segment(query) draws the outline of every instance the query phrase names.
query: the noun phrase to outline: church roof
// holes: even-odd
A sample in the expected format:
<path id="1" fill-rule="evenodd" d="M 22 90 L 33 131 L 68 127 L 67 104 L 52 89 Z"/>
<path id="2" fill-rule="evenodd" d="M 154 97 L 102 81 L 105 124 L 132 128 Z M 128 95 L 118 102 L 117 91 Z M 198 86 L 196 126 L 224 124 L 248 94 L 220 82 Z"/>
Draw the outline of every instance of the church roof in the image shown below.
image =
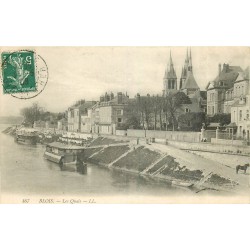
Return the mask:
<path id="1" fill-rule="evenodd" d="M 175 70 L 173 68 L 171 69 L 165 73 L 165 78 L 177 78 Z"/>
<path id="2" fill-rule="evenodd" d="M 172 79 L 170 78 L 174 79 L 172 78 L 176 79 L 177 78 L 176 73 L 174 67 L 174 65 L 172 59 L 171 53 L 170 51 L 170 55 L 168 67 L 166 71 L 165 72 L 164 78 L 167 78 Z"/>
<path id="3" fill-rule="evenodd" d="M 250 72 L 249 65 L 244 71 L 244 76 L 246 80 L 249 80 L 250 78 Z"/>
<path id="4" fill-rule="evenodd" d="M 192 73 L 192 72 L 189 71 L 187 75 L 187 77 L 185 81 L 184 86 L 183 85 L 182 89 L 199 89 L 199 87 Z"/>

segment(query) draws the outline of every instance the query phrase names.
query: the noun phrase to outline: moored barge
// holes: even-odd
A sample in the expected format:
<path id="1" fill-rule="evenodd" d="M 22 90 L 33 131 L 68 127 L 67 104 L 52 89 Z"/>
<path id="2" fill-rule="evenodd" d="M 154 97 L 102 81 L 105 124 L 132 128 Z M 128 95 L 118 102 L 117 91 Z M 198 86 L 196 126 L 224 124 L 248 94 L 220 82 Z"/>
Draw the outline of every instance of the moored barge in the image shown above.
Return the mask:
<path id="1" fill-rule="evenodd" d="M 22 144 L 35 145 L 37 143 L 38 139 L 38 134 L 37 130 L 30 128 L 22 128 L 18 130 L 17 130 L 16 134 L 15 139 L 16 142 Z"/>
<path id="2" fill-rule="evenodd" d="M 44 154 L 45 159 L 56 163 L 60 165 L 61 170 L 72 171 L 76 171 L 82 174 L 86 174 L 87 172 L 87 165 L 82 159 L 81 155 L 82 155 L 84 151 L 84 147 L 73 145 L 64 144 L 59 142 L 53 142 L 46 145 L 46 150 Z"/>

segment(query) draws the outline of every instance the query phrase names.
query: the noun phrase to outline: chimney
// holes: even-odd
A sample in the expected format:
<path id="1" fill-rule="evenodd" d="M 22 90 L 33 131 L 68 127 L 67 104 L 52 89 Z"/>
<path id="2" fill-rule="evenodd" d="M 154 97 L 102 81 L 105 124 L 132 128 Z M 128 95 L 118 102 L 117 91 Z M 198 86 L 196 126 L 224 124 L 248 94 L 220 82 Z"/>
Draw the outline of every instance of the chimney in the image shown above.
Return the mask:
<path id="1" fill-rule="evenodd" d="M 122 104 L 122 92 L 118 92 L 117 94 L 118 100 L 118 104 Z"/>
<path id="2" fill-rule="evenodd" d="M 104 101 L 107 102 L 107 91 L 105 94 Z"/>
<path id="3" fill-rule="evenodd" d="M 219 62 L 218 69 L 218 75 L 220 75 L 221 71 L 221 64 Z"/>
<path id="4" fill-rule="evenodd" d="M 104 96 L 100 96 L 100 102 L 104 102 Z"/>
<path id="5" fill-rule="evenodd" d="M 224 62 L 223 67 L 223 71 L 228 72 L 229 68 L 229 64 L 225 64 Z"/>

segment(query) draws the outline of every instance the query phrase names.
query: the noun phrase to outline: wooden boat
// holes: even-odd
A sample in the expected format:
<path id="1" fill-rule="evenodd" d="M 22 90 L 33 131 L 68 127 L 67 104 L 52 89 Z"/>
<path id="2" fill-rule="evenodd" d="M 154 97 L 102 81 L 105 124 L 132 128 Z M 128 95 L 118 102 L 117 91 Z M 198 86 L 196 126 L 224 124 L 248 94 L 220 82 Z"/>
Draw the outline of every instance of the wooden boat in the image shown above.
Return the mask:
<path id="1" fill-rule="evenodd" d="M 181 181 L 173 180 L 172 183 L 172 185 L 184 187 L 191 187 L 195 184 L 189 182 Z"/>
<path id="2" fill-rule="evenodd" d="M 60 165 L 61 170 L 72 171 L 76 171 L 81 173 L 82 174 L 86 174 L 87 172 L 87 164 L 82 161 L 81 156 L 82 152 L 83 154 L 84 148 L 84 147 L 77 146 L 73 145 L 64 144 L 59 142 L 53 142 L 46 145 L 46 150 L 44 154 L 44 157 L 48 160 L 56 163 Z"/>
<path id="3" fill-rule="evenodd" d="M 17 130 L 16 134 L 15 139 L 16 142 L 22 144 L 35 145 L 37 143 L 38 139 L 38 135 L 37 130 L 30 128 L 22 128 L 18 130 Z"/>

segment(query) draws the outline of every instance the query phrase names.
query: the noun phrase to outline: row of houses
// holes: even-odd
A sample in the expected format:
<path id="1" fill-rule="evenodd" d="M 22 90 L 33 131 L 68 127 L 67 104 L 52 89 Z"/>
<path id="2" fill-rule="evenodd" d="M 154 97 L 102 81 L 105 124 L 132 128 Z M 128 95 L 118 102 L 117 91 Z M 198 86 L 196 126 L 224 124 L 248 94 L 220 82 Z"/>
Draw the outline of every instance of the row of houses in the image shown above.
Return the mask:
<path id="1" fill-rule="evenodd" d="M 140 96 L 138 93 L 135 98 L 131 98 L 126 94 L 119 92 L 115 95 L 111 92 L 100 97 L 99 101 L 94 102 L 90 101 L 71 106 L 67 111 L 68 131 L 75 132 L 109 134 L 115 134 L 116 130 L 122 128 L 124 123 L 129 116 L 127 107 L 129 103 L 138 102 L 138 100 L 145 100 L 148 96 Z M 178 87 L 177 79 L 171 54 L 170 52 L 169 62 L 163 78 L 163 85 L 164 87 L 162 96 L 166 96 L 170 93 L 184 92 L 192 102 L 182 105 L 178 110 L 179 114 L 177 115 L 188 113 L 195 113 L 206 112 L 207 105 L 206 98 L 206 91 L 201 91 L 197 83 L 193 74 L 193 70 L 191 49 L 187 54 L 185 59 L 181 77 L 180 79 L 179 88 Z M 147 126 L 143 125 L 145 129 L 149 128 L 147 123 Z M 157 122 L 159 129 L 159 116 Z M 166 127 L 167 121 L 164 121 Z M 163 115 L 162 118 L 164 120 Z"/>
<path id="2" fill-rule="evenodd" d="M 250 72 L 249 67 L 244 70 L 239 66 L 232 66 L 228 64 L 219 64 L 217 76 L 207 84 L 205 91 L 202 91 L 196 81 L 193 71 L 192 59 L 191 48 L 186 54 L 179 82 L 176 73 L 172 57 L 170 51 L 169 61 L 163 77 L 163 94 L 160 96 L 166 96 L 172 93 L 184 92 L 192 102 L 184 104 L 178 109 L 179 115 L 189 113 L 203 113 L 211 117 L 218 114 L 231 114 L 231 122 L 229 126 L 233 131 L 237 131 L 237 137 L 241 137 L 250 141 L 250 81 L 249 83 Z M 71 132 L 75 132 L 105 134 L 115 134 L 116 130 L 121 129 L 129 115 L 126 107 L 132 102 L 136 101 L 140 95 L 138 95 L 134 98 L 130 98 L 127 94 L 120 92 L 116 94 L 112 93 L 106 93 L 97 101 L 82 101 L 68 108 L 65 117 L 56 123 L 46 122 L 44 125 L 42 121 L 37 121 L 37 126 L 43 126 L 47 128 L 56 128 L 60 130 L 66 130 Z M 190 126 L 189 121 L 187 121 L 186 127 Z"/>
<path id="3" fill-rule="evenodd" d="M 209 82 L 206 88 L 207 92 L 207 116 L 213 116 L 217 114 L 231 114 L 231 123 L 229 126 L 236 131 L 238 137 L 244 138 L 249 141 L 250 139 L 250 71 L 248 66 L 244 71 L 240 66 L 231 66 L 228 64 L 224 64 L 221 68 L 221 63 L 218 66 L 218 74 L 214 80 Z"/>
<path id="4" fill-rule="evenodd" d="M 121 92 L 118 92 L 117 95 L 105 93 L 105 95 L 100 97 L 100 101 L 87 101 L 81 104 L 70 107 L 67 112 L 68 124 L 68 131 L 73 132 L 93 133 L 110 134 L 115 134 L 115 130 L 121 126 L 124 122 L 126 117 L 126 110 L 125 108 L 128 104 L 129 100 L 129 96 Z"/>

